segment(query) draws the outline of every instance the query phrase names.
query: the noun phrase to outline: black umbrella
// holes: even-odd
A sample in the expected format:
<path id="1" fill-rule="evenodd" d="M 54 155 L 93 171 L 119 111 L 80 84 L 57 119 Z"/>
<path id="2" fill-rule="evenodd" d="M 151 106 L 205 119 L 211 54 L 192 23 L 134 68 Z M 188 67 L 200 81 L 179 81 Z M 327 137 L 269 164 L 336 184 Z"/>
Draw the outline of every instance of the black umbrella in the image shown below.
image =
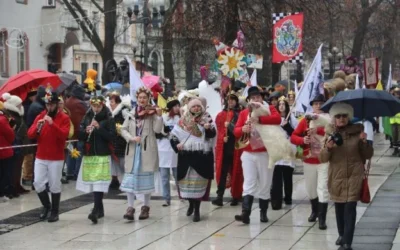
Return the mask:
<path id="1" fill-rule="evenodd" d="M 58 74 L 58 75 L 62 82 L 56 90 L 57 93 L 59 94 L 63 92 L 75 81 L 76 81 L 76 76 L 74 74 L 64 73 L 60 73 L 62 74 Z"/>
<path id="2" fill-rule="evenodd" d="M 354 109 L 354 116 L 360 119 L 364 119 L 370 117 L 390 117 L 395 115 L 400 112 L 400 100 L 394 97 L 386 91 L 365 89 L 356 89 L 358 90 L 341 91 L 335 96 L 328 100 L 320 109 L 328 113 L 330 109 L 335 103 L 343 102 L 351 105 Z"/>

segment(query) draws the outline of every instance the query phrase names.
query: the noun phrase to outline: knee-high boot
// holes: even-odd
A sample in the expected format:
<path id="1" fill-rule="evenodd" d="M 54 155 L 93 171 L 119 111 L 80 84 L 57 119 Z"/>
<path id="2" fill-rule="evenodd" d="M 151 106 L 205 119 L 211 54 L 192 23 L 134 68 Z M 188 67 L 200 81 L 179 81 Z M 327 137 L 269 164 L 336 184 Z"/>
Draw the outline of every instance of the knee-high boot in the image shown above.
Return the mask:
<path id="1" fill-rule="evenodd" d="M 318 198 L 316 198 L 311 200 L 310 199 L 311 204 L 311 208 L 312 210 L 311 214 L 308 219 L 309 222 L 315 222 L 318 216 Z"/>
<path id="2" fill-rule="evenodd" d="M 55 222 L 59 220 L 59 209 L 60 199 L 61 193 L 53 193 L 51 194 L 52 200 L 52 205 L 50 217 L 48 218 L 48 222 Z"/>
<path id="3" fill-rule="evenodd" d="M 249 224 L 250 222 L 250 216 L 252 208 L 254 197 L 250 195 L 247 195 L 243 197 L 242 209 L 242 213 L 239 215 L 235 215 L 235 220 L 243 222 L 245 224 Z"/>
<path id="4" fill-rule="evenodd" d="M 51 205 L 50 201 L 49 196 L 46 190 L 45 190 L 40 193 L 38 193 L 38 196 L 43 206 L 42 213 L 41 211 L 40 217 L 39 215 L 40 220 L 45 220 L 47 217 L 51 209 Z"/>
<path id="5" fill-rule="evenodd" d="M 194 203 L 194 211 L 193 222 L 199 222 L 200 220 L 200 207 L 201 201 L 199 200 L 195 200 L 193 201 Z"/>
<path id="6" fill-rule="evenodd" d="M 327 211 L 328 203 L 319 203 L 318 212 L 319 229 L 321 230 L 325 230 L 327 229 L 326 220 Z"/>
<path id="7" fill-rule="evenodd" d="M 187 216 L 191 216 L 193 214 L 194 210 L 194 200 L 192 199 L 188 199 L 189 203 L 189 207 L 186 214 Z"/>
<path id="8" fill-rule="evenodd" d="M 267 200 L 259 199 L 260 215 L 260 221 L 265 223 L 269 221 L 268 220 L 267 213 L 269 200 Z"/>

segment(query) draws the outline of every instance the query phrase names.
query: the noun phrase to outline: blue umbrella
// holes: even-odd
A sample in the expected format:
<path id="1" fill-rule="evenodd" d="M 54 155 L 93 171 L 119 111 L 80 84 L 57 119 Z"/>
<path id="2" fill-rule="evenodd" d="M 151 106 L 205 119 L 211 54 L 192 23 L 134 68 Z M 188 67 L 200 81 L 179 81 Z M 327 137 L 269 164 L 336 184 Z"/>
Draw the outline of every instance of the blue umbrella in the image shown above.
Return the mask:
<path id="1" fill-rule="evenodd" d="M 328 100 L 320 109 L 328 113 L 330 109 L 335 103 L 343 102 L 351 105 L 354 109 L 354 116 L 358 118 L 363 119 L 370 117 L 390 117 L 395 115 L 400 112 L 400 100 L 394 97 L 387 92 L 379 90 L 361 89 L 356 90 L 342 91 L 335 96 Z"/>
<path id="2" fill-rule="evenodd" d="M 108 90 L 121 90 L 123 86 L 122 85 L 121 83 L 117 82 L 112 82 L 107 84 L 103 87 L 106 88 Z"/>

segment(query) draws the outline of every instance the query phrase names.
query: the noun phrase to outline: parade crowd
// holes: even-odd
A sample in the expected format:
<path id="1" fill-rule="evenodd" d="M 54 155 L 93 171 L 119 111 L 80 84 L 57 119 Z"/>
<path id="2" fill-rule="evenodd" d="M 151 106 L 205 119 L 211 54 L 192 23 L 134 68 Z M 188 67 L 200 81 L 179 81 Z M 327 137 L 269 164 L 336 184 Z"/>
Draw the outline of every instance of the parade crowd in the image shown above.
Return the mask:
<path id="1" fill-rule="evenodd" d="M 111 189 L 119 189 L 127 194 L 128 207 L 125 213 L 120 215 L 127 220 L 144 220 L 150 217 L 151 194 L 155 192 L 155 178 L 160 175 L 165 208 L 171 205 L 170 176 L 175 179 L 180 199 L 188 200 L 189 204 L 186 216 L 191 216 L 194 222 L 200 221 L 201 202 L 209 200 L 212 180 L 216 177 L 217 195 L 211 204 L 222 207 L 226 189 L 230 189 L 231 197 L 230 206 L 242 206 L 235 220 L 249 225 L 253 204 L 258 198 L 260 222 L 268 222 L 267 209 L 279 210 L 292 204 L 294 159 L 280 159 L 269 169 L 268 147 L 257 145 L 255 126 L 281 126 L 291 144 L 290 150 L 303 161 L 306 190 L 312 208 L 308 222 L 318 222 L 320 230 L 327 230 L 326 218 L 329 200 L 334 202 L 339 237 L 335 243 L 343 249 L 351 249 L 356 220 L 356 209 L 360 196 L 365 162 L 373 156 L 373 126 L 367 126 L 365 122 L 375 123 L 375 119 L 361 121 L 355 117 L 353 107 L 343 103 L 334 104 L 327 114 L 320 109 L 330 95 L 318 95 L 310 102 L 313 112 L 297 118 L 291 110 L 295 96 L 293 91 L 288 91 L 287 96 L 273 89 L 268 91 L 256 86 L 250 87 L 244 102 L 238 92 L 230 91 L 224 96 L 224 108 L 216 117 L 215 122 L 207 110 L 207 100 L 188 91 L 180 101 L 177 97 L 168 98 L 165 110 L 153 104 L 153 93 L 144 86 L 136 91 L 136 106 L 124 101 L 118 92 L 110 91 L 102 95 L 92 95 L 88 100 L 87 89 L 78 84 L 59 95 L 49 88 L 43 87 L 32 89 L 23 101 L 16 95 L 3 94 L 0 109 L 0 200 L 5 202 L 27 192 L 22 185 L 30 185 L 36 191 L 43 206 L 39 219 L 54 222 L 59 220 L 59 207 L 62 190 L 62 182 L 76 181 L 76 189 L 86 193 L 93 193 L 94 206 L 88 217 L 94 224 L 105 215 L 102 197 Z M 399 117 L 393 117 L 393 142 L 395 155 L 399 152 Z M 256 117 L 252 116 L 252 111 L 262 106 L 266 107 L 269 114 Z M 138 198 L 144 201 L 137 218 L 135 215 L 135 202 Z M 392 94 L 399 98 L 400 88 L 394 88 Z M 36 143 L 37 146 L 17 147 Z M 75 156 L 70 151 L 81 153 Z"/>

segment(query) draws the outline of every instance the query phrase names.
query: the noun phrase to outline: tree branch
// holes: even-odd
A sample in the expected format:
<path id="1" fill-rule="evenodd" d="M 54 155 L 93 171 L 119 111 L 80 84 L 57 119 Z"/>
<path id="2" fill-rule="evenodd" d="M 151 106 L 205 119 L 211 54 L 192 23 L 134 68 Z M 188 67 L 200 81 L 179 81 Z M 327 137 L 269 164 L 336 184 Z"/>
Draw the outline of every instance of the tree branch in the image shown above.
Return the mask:
<path id="1" fill-rule="evenodd" d="M 104 13 L 104 9 L 95 1 L 97 0 L 91 0 L 91 1 L 97 8 L 100 12 Z"/>
<path id="2" fill-rule="evenodd" d="M 89 38 L 101 56 L 103 56 L 103 52 L 104 48 L 101 40 L 95 28 L 82 8 L 77 2 L 76 0 L 71 0 L 71 4 L 68 0 L 63 0 L 64 3 L 67 7 L 72 16 L 73 16 L 82 29 L 82 30 Z M 73 5 L 74 5 L 79 13 L 83 19 L 82 21 L 78 14 L 72 6 Z"/>

